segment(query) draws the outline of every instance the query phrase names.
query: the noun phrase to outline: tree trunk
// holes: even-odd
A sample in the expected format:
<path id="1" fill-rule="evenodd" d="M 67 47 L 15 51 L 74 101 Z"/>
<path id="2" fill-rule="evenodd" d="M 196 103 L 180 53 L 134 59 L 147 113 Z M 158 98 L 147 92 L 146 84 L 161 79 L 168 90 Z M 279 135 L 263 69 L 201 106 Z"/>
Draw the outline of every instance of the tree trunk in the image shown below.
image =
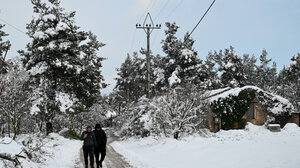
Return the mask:
<path id="1" fill-rule="evenodd" d="M 19 134 L 20 130 L 20 119 L 17 123 L 17 136 Z"/>
<path id="2" fill-rule="evenodd" d="M 52 121 L 51 123 L 50 121 L 46 123 L 46 133 L 48 136 L 48 134 L 53 132 L 53 128 Z"/>
<path id="3" fill-rule="evenodd" d="M 179 135 L 179 131 L 176 131 L 173 136 L 175 138 L 173 139 L 178 139 Z"/>
<path id="4" fill-rule="evenodd" d="M 15 140 L 17 135 L 17 125 L 16 118 L 12 118 L 12 124 L 14 133 L 13 140 Z"/>
<path id="5" fill-rule="evenodd" d="M 7 119 L 8 117 L 8 122 L 7 120 L 8 124 L 8 134 L 10 138 L 10 117 L 8 115 Z"/>

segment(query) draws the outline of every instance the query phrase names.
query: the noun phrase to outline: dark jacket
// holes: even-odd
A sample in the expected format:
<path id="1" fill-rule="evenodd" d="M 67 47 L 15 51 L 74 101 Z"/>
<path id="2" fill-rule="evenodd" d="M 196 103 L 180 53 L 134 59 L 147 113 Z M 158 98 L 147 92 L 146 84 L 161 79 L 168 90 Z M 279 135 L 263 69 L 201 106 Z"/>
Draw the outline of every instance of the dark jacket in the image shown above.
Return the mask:
<path id="1" fill-rule="evenodd" d="M 95 135 L 98 148 L 99 147 L 104 148 L 106 147 L 107 139 L 106 133 L 101 129 L 100 131 L 96 130 L 93 131 Z"/>
<path id="2" fill-rule="evenodd" d="M 96 140 L 94 132 L 91 131 L 91 132 L 84 131 L 81 136 L 80 139 L 84 141 L 84 146 L 97 146 Z M 87 137 L 85 138 L 84 139 L 84 134 L 87 134 Z"/>

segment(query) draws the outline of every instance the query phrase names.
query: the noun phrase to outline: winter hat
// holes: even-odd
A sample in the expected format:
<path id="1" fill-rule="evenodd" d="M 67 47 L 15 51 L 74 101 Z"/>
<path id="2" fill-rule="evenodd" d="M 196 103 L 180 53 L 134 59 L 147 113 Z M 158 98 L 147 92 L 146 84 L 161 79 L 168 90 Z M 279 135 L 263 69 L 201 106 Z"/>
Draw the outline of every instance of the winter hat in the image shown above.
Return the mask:
<path id="1" fill-rule="evenodd" d="M 95 129 L 100 128 L 101 128 L 101 126 L 98 122 L 95 126 Z"/>
<path id="2" fill-rule="evenodd" d="M 92 129 L 92 127 L 91 126 L 87 126 L 86 129 Z"/>

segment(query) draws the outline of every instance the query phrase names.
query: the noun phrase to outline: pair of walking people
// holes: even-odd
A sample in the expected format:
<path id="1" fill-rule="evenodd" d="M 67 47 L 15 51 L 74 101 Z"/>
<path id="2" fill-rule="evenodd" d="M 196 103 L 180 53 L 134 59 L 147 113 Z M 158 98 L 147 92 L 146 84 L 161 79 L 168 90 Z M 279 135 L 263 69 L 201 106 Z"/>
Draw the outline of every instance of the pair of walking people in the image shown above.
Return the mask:
<path id="1" fill-rule="evenodd" d="M 94 156 L 95 154 L 97 168 L 103 167 L 102 166 L 102 164 L 104 160 L 106 153 L 106 148 L 107 138 L 106 134 L 103 129 L 102 129 L 100 124 L 96 124 L 95 126 L 95 130 L 93 131 L 92 132 L 92 127 L 90 126 L 87 127 L 86 131 L 83 132 L 80 139 L 84 141 L 83 146 L 84 159 L 85 163 L 85 167 L 88 168 L 88 157 L 90 157 L 90 164 L 91 168 L 94 168 Z M 99 161 L 99 157 L 101 153 L 101 158 Z"/>

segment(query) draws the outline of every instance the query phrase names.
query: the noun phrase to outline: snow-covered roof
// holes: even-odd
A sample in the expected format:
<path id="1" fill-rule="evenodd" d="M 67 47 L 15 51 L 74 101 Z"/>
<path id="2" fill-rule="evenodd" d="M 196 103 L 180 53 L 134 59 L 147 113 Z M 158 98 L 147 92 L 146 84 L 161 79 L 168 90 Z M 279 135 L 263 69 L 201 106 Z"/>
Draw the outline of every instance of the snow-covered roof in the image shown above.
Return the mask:
<path id="1" fill-rule="evenodd" d="M 273 105 L 268 107 L 267 108 L 268 112 L 270 112 L 276 115 L 287 112 L 291 113 L 294 112 L 294 108 L 290 101 L 278 95 L 265 91 L 258 87 L 254 86 L 243 86 L 245 87 L 230 88 L 230 87 L 214 90 L 213 90 L 206 92 L 207 100 L 211 103 L 220 99 L 224 99 L 229 97 L 230 96 L 238 96 L 241 91 L 246 90 L 251 90 L 256 92 L 254 93 L 262 93 L 263 97 L 264 97 L 265 101 L 270 102 L 268 103 Z"/>

